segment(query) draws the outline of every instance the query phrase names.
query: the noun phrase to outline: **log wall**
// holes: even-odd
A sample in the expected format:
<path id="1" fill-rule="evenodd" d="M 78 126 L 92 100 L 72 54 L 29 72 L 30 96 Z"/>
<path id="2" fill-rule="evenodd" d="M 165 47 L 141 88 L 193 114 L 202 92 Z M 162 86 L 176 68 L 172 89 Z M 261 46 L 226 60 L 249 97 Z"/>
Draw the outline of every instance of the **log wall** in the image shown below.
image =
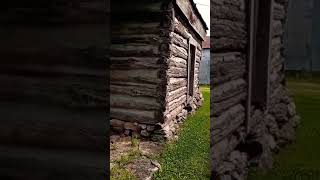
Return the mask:
<path id="1" fill-rule="evenodd" d="M 164 135 L 169 138 L 175 131 L 175 124 L 186 117 L 187 113 L 187 87 L 189 48 L 189 36 L 196 40 L 195 86 L 195 95 L 190 104 L 191 109 L 195 110 L 200 105 L 201 101 L 198 84 L 199 80 L 198 74 L 201 57 L 201 45 L 202 39 L 198 32 L 205 32 L 204 25 L 198 24 L 193 27 L 185 17 L 178 5 L 173 1 L 151 1 L 135 2 L 127 1 L 128 7 L 123 7 L 123 4 L 113 4 L 115 10 L 112 15 L 112 24 L 111 67 L 111 84 L 110 88 L 111 96 L 111 125 L 115 131 L 129 135 L 134 135 L 146 137 L 150 136 L 157 138 Z M 189 0 L 187 4 L 181 4 L 188 6 Z M 144 15 L 142 19 L 139 15 Z M 194 30 L 195 26 L 198 31 Z"/>
<path id="2" fill-rule="evenodd" d="M 188 24 L 188 20 L 184 19 L 184 15 L 180 11 L 179 7 L 174 6 L 172 10 L 175 16 L 173 17 L 171 26 L 169 34 L 170 40 L 169 48 L 169 52 L 166 67 L 167 65 L 166 75 L 167 73 L 166 92 L 166 108 L 164 114 L 164 119 L 165 123 L 163 124 L 166 134 L 170 135 L 176 131 L 174 125 L 186 118 L 187 114 L 192 112 L 196 110 L 202 103 L 202 97 L 201 93 L 199 89 L 199 73 L 200 63 L 202 55 L 202 39 L 192 27 Z M 190 37 L 195 40 L 195 44 L 196 48 L 195 55 L 194 83 L 194 95 L 188 97 L 188 58 L 190 58 L 189 49 L 189 42 Z M 189 98 L 191 102 L 187 103 L 187 98 Z"/>
<path id="3" fill-rule="evenodd" d="M 1 64 L 0 69 L 0 80 L 1 84 L 0 97 L 1 112 L 0 143 L 0 179 L 97 179 L 105 177 L 107 164 L 104 160 L 105 155 L 107 129 L 106 112 L 108 108 L 106 101 L 107 56 L 108 52 L 105 47 L 108 43 L 108 34 L 106 10 L 106 2 L 94 1 L 50 1 L 46 2 L 34 0 L 27 2 L 17 0 L 4 2 L 2 7 L 7 9 L 0 12 L 0 21 L 2 25 L 0 29 L 1 42 L 0 47 Z M 107 38 L 101 39 L 102 36 Z"/>
<path id="4" fill-rule="evenodd" d="M 290 142 L 294 139 L 294 129 L 297 125 L 299 118 L 295 112 L 295 107 L 293 101 L 288 95 L 285 85 L 284 68 L 284 35 L 286 23 L 286 19 L 288 0 L 274 0 L 272 18 L 273 16 L 272 25 L 271 56 L 269 64 L 269 85 L 268 110 L 259 109 L 258 107 L 251 106 L 251 110 L 247 110 L 249 79 L 249 51 L 250 17 L 249 0 L 241 0 L 237 1 L 229 0 L 211 0 L 211 71 L 211 118 L 211 135 L 212 173 L 213 179 L 247 179 L 248 168 L 252 166 L 258 166 L 264 168 L 268 168 L 272 166 L 272 153 L 277 151 L 286 144 Z M 246 126 L 248 118 L 250 121 L 250 127 Z"/>
<path id="5" fill-rule="evenodd" d="M 240 132 L 244 130 L 239 128 L 245 122 L 245 100 L 247 96 L 246 66 L 247 56 L 246 51 L 248 35 L 247 24 L 247 8 L 244 0 L 236 1 L 220 0 L 222 1 L 212 0 L 211 5 L 212 10 L 211 17 L 211 71 L 211 118 L 211 149 L 213 153 L 212 157 L 213 169 L 216 169 L 220 163 L 237 145 L 238 138 L 235 134 L 235 132 Z"/>
<path id="6" fill-rule="evenodd" d="M 163 63 L 165 58 L 162 54 L 168 51 L 165 46 L 168 42 L 166 36 L 167 28 L 165 24 L 167 16 L 164 3 L 160 1 L 146 2 L 133 2 L 128 1 L 125 3 L 112 3 L 111 35 L 110 70 L 111 75 L 110 82 L 111 127 L 118 133 L 124 133 L 127 135 L 137 135 L 148 136 L 155 129 L 155 125 L 163 121 L 164 97 L 165 97 L 163 77 Z M 140 15 L 144 15 L 143 19 Z"/>

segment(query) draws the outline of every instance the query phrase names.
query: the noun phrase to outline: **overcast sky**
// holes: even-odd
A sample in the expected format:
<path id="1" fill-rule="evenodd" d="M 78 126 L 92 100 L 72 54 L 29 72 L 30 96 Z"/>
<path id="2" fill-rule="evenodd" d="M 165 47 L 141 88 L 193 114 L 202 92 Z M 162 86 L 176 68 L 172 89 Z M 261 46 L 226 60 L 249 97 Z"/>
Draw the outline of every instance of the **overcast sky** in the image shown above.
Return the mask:
<path id="1" fill-rule="evenodd" d="M 198 9 L 206 23 L 209 29 L 207 32 L 207 35 L 210 36 L 210 0 L 194 0 L 194 1 L 196 4 Z"/>

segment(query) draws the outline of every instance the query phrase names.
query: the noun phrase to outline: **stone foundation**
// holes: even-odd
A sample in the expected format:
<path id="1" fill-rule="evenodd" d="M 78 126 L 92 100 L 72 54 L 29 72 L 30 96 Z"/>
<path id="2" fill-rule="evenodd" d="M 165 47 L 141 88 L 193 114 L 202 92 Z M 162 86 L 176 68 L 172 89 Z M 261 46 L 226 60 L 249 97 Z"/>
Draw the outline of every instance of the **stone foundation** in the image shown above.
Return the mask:
<path id="1" fill-rule="evenodd" d="M 215 153 L 213 155 L 213 172 L 212 172 L 214 179 L 242 180 L 247 179 L 249 168 L 252 167 L 266 168 L 264 169 L 272 168 L 273 164 L 273 154 L 278 153 L 281 149 L 295 140 L 295 128 L 300 124 L 300 118 L 296 113 L 295 106 L 292 98 L 287 95 L 289 93 L 282 87 L 282 91 L 278 91 L 276 96 L 273 97 L 270 103 L 270 107 L 268 112 L 263 112 L 257 109 L 253 109 L 251 118 L 255 123 L 250 129 L 250 130 L 247 134 L 243 125 L 235 131 L 227 140 L 217 144 L 214 149 L 218 152 L 220 148 L 228 151 L 227 152 Z"/>

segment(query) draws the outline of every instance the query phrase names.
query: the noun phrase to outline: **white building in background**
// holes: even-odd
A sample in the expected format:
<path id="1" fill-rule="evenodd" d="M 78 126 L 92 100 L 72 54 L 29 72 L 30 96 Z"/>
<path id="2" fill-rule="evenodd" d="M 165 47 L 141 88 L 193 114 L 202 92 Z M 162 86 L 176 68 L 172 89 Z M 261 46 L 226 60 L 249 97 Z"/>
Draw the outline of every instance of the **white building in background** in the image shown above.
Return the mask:
<path id="1" fill-rule="evenodd" d="M 199 78 L 200 84 L 210 84 L 210 36 L 207 36 L 203 42 L 202 47 L 203 48 L 202 55 L 202 59 L 200 65 L 200 74 Z"/>

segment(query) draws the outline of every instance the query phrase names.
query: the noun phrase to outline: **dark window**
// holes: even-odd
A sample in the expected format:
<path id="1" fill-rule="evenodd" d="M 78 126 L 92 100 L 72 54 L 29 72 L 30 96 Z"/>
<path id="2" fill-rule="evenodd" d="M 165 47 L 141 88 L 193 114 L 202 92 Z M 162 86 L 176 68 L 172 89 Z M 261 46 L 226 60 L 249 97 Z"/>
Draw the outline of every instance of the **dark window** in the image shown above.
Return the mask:
<path id="1" fill-rule="evenodd" d="M 196 49 L 196 47 L 194 45 L 190 44 L 189 49 L 188 67 L 188 96 L 193 96 L 194 92 L 194 81 L 195 65 Z"/>
<path id="2" fill-rule="evenodd" d="M 252 84 L 251 88 L 252 96 L 252 105 L 256 107 L 256 108 L 265 109 L 267 108 L 268 101 L 269 87 L 269 76 L 270 72 L 269 68 L 271 52 L 271 36 L 272 14 L 272 10 L 273 0 L 256 0 L 255 3 L 254 16 L 254 20 L 253 49 L 252 76 Z"/>

